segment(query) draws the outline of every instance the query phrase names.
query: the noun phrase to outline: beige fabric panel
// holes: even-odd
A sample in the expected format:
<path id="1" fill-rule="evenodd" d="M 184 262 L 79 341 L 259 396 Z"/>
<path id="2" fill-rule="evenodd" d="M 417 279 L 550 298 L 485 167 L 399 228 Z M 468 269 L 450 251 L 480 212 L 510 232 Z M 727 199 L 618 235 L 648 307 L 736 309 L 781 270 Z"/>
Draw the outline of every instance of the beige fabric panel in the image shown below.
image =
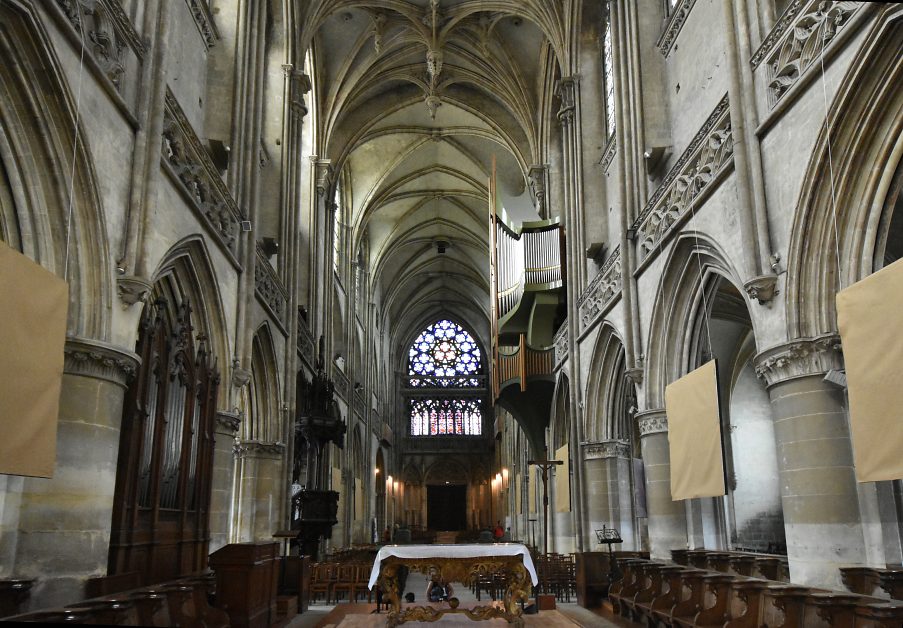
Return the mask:
<path id="1" fill-rule="evenodd" d="M 528 494 L 528 501 L 529 513 L 532 514 L 537 513 L 537 489 L 541 490 L 541 480 L 539 475 L 536 471 L 534 467 L 530 467 L 530 480 Z"/>
<path id="2" fill-rule="evenodd" d="M 723 455 L 716 364 L 714 359 L 666 387 L 665 395 L 670 453 L 671 491 L 672 501 L 701 497 L 721 496 L 725 494 Z"/>
<path id="3" fill-rule="evenodd" d="M 568 444 L 566 444 L 556 451 L 554 460 L 561 460 L 564 464 L 555 467 L 555 512 L 561 513 L 570 511 L 570 494 L 569 453 Z"/>
<path id="4" fill-rule="evenodd" d="M 55 465 L 57 428 L 64 359 L 68 303 L 68 283 L 0 241 L 0 435 L 0 473 L 25 476 L 52 477 Z"/>
<path id="5" fill-rule="evenodd" d="M 903 402 L 900 369 L 903 362 L 903 259 L 838 293 L 836 299 L 839 331 L 841 336 L 848 388 L 850 421 L 856 477 L 859 482 L 903 479 L 903 432 L 900 413 Z"/>

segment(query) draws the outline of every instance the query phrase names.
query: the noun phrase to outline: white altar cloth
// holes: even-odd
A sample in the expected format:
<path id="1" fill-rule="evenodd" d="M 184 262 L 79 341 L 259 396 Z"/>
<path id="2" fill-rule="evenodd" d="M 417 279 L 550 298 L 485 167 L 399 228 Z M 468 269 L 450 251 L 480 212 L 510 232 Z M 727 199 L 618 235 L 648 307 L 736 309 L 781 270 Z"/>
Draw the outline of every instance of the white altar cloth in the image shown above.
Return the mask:
<path id="1" fill-rule="evenodd" d="M 472 558 L 502 556 L 522 556 L 523 563 L 531 577 L 534 586 L 538 584 L 538 577 L 531 556 L 524 545 L 516 543 L 497 543 L 485 544 L 423 545 L 388 545 L 381 548 L 376 556 L 369 580 L 368 586 L 371 591 L 378 581 L 382 561 L 388 557 L 409 558 L 417 559 L 422 558 Z"/>

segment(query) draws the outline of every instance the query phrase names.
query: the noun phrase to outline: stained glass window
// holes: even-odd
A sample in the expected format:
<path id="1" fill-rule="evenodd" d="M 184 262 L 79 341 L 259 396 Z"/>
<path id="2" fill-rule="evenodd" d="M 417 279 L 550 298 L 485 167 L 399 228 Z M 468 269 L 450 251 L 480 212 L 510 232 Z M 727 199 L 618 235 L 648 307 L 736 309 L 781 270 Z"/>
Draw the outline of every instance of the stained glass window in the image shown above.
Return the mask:
<path id="1" fill-rule="evenodd" d="M 610 13 L 606 5 L 604 15 L 602 43 L 603 63 L 603 84 L 605 100 L 606 130 L 608 140 L 613 137 L 615 130 L 613 59 L 612 34 L 611 29 Z"/>
<path id="2" fill-rule="evenodd" d="M 411 430 L 411 436 L 462 435 L 482 435 L 482 412 L 479 400 L 466 398 L 426 398 L 410 400 Z"/>
<path id="3" fill-rule="evenodd" d="M 411 387 L 479 387 L 480 379 L 473 376 L 482 374 L 482 364 L 480 350 L 472 336 L 459 325 L 447 319 L 441 320 L 426 328 L 416 339 L 409 349 L 408 373 Z"/>

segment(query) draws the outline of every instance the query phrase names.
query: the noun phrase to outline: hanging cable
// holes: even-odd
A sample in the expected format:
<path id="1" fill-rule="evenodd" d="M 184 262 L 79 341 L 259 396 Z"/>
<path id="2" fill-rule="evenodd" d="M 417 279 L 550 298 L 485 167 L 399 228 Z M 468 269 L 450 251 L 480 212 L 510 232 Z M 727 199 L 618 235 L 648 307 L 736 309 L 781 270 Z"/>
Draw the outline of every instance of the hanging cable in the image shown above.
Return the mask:
<path id="1" fill-rule="evenodd" d="M 80 107 L 83 78 L 83 73 L 85 49 L 85 35 L 83 22 L 79 19 L 78 24 L 81 45 L 80 52 L 75 113 L 73 129 L 73 145 L 68 193 L 68 203 L 66 225 L 66 239 L 64 255 L 64 269 L 63 278 L 68 280 L 68 269 L 71 233 L 72 215 L 74 206 L 73 199 L 75 171 L 79 139 Z"/>

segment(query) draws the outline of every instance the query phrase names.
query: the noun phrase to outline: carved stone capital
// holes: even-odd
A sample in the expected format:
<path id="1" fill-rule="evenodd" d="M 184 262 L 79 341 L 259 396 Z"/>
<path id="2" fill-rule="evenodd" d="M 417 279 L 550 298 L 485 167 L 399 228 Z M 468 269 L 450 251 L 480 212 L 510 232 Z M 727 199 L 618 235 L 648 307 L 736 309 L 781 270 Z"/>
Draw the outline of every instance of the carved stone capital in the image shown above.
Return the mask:
<path id="1" fill-rule="evenodd" d="M 146 279 L 140 277 L 128 275 L 117 277 L 117 289 L 118 295 L 123 304 L 125 309 L 139 302 L 144 303 L 152 287 L 152 282 Z"/>
<path id="2" fill-rule="evenodd" d="M 568 124 L 573 121 L 574 114 L 576 103 L 577 81 L 576 77 L 563 77 L 558 82 L 556 88 L 556 94 L 561 102 L 557 116 L 563 124 Z"/>
<path id="3" fill-rule="evenodd" d="M 668 420 L 664 409 L 657 409 L 639 412 L 636 415 L 640 437 L 645 437 L 650 435 L 668 432 Z"/>
<path id="4" fill-rule="evenodd" d="M 630 457 L 630 448 L 629 441 L 614 439 L 597 442 L 588 442 L 583 444 L 584 460 L 619 458 L 625 459 Z"/>
<path id="5" fill-rule="evenodd" d="M 832 369 L 844 369 L 841 341 L 837 334 L 832 333 L 812 338 L 800 338 L 768 349 L 755 356 L 756 373 L 769 387 L 790 379 L 823 374 Z"/>
<path id="6" fill-rule="evenodd" d="M 241 421 L 241 414 L 237 411 L 229 411 L 219 410 L 216 415 L 216 423 L 218 427 L 230 433 L 234 433 L 238 431 Z"/>
<path id="7" fill-rule="evenodd" d="M 284 443 L 276 442 L 262 442 L 254 440 L 241 442 L 241 452 L 245 457 L 268 458 L 278 459 L 284 454 L 286 447 Z"/>
<path id="8" fill-rule="evenodd" d="M 544 215 L 544 211 L 546 199 L 546 189 L 545 184 L 548 167 L 543 165 L 534 165 L 530 167 L 527 175 L 532 198 L 533 198 L 535 208 L 540 215 Z"/>
<path id="9" fill-rule="evenodd" d="M 317 193 L 321 196 L 325 195 L 332 181 L 333 175 L 333 169 L 331 165 L 331 161 L 326 159 L 318 159 L 314 162 L 315 166 L 315 176 Z"/>
<path id="10" fill-rule="evenodd" d="M 744 288 L 751 299 L 757 300 L 761 306 L 772 300 L 774 296 L 778 293 L 776 289 L 777 275 L 767 275 L 757 276 L 744 284 Z"/>
<path id="11" fill-rule="evenodd" d="M 628 380 L 636 386 L 642 385 L 644 378 L 644 367 L 635 367 L 627 369 L 626 370 L 625 374 Z"/>
<path id="12" fill-rule="evenodd" d="M 140 357 L 135 353 L 102 341 L 82 338 L 70 337 L 66 340 L 64 351 L 64 373 L 71 375 L 100 379 L 116 384 L 125 388 L 129 382 L 135 375 L 141 362 Z"/>

